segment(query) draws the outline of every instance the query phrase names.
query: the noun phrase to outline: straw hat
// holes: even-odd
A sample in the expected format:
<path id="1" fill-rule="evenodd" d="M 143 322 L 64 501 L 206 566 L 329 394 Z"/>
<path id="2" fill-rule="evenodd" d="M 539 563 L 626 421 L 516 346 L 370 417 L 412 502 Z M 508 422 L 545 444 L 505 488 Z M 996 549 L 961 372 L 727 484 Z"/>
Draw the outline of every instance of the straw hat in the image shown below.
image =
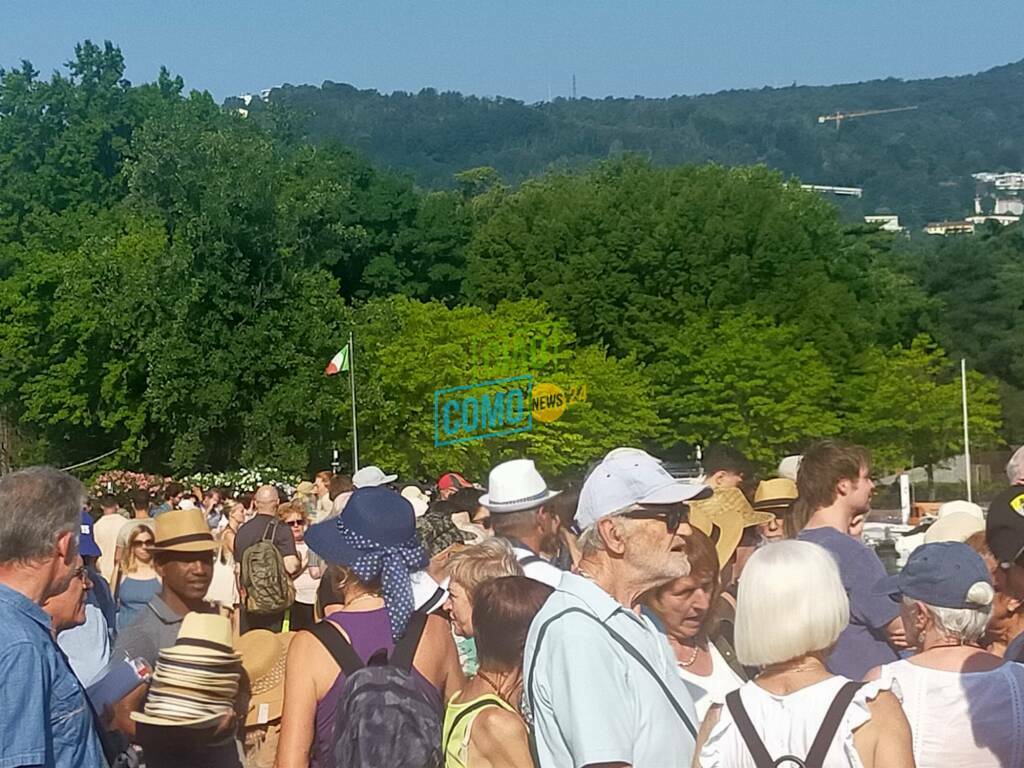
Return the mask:
<path id="1" fill-rule="evenodd" d="M 544 479 L 537 470 L 533 461 L 526 459 L 514 459 L 497 465 L 490 471 L 487 493 L 480 497 L 479 505 L 488 508 L 492 514 L 496 514 L 524 511 L 538 508 L 561 492 L 549 489 Z"/>
<path id="2" fill-rule="evenodd" d="M 701 500 L 690 501 L 690 523 L 714 540 L 721 568 L 730 560 L 738 546 L 745 528 L 766 523 L 774 519 L 772 513 L 755 511 L 741 491 L 737 488 L 716 488 L 710 498 Z"/>
<path id="3" fill-rule="evenodd" d="M 262 725 L 280 718 L 282 714 L 284 691 L 284 680 L 288 649 L 295 633 L 291 632 L 276 634 L 264 629 L 255 629 L 244 634 L 237 640 L 237 648 L 242 658 L 242 666 L 249 678 L 251 695 L 245 726 Z"/>
<path id="4" fill-rule="evenodd" d="M 150 726 L 200 728 L 213 725 L 233 710 L 241 675 L 241 656 L 233 649 L 230 620 L 219 615 L 192 612 L 185 615 L 176 644 L 160 651 L 143 712 L 132 712 L 132 721 Z"/>
<path id="5" fill-rule="evenodd" d="M 214 540 L 202 509 L 180 509 L 167 512 L 156 518 L 155 524 L 154 545 L 150 548 L 156 552 L 204 552 L 217 550 L 220 545 Z"/>
<path id="6" fill-rule="evenodd" d="M 295 494 L 301 496 L 308 496 L 313 494 L 315 490 L 314 484 L 310 481 L 304 480 L 297 485 L 295 489 Z"/>
<path id="7" fill-rule="evenodd" d="M 788 512 L 798 495 L 797 486 L 793 480 L 783 477 L 778 477 L 761 481 L 756 490 L 753 503 L 753 509 L 759 511 L 770 511 L 776 514 Z"/>

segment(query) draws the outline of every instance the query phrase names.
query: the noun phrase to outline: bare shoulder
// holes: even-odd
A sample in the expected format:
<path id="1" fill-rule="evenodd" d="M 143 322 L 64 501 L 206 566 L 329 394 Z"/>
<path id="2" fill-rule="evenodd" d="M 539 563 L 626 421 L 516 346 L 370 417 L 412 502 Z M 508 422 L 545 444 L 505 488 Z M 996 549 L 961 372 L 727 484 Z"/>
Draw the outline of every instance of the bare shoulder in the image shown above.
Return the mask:
<path id="1" fill-rule="evenodd" d="M 881 722 L 885 722 L 887 719 L 895 717 L 901 719 L 903 718 L 903 709 L 897 697 L 890 691 L 884 690 L 879 692 L 875 698 L 867 701 L 867 706 L 873 720 L 877 719 Z"/>
<path id="2" fill-rule="evenodd" d="M 498 706 L 483 708 L 474 720 L 471 732 L 472 738 L 483 752 L 488 753 L 501 749 L 507 749 L 509 745 L 519 742 L 527 743 L 528 733 L 523 720 L 516 714 Z"/>

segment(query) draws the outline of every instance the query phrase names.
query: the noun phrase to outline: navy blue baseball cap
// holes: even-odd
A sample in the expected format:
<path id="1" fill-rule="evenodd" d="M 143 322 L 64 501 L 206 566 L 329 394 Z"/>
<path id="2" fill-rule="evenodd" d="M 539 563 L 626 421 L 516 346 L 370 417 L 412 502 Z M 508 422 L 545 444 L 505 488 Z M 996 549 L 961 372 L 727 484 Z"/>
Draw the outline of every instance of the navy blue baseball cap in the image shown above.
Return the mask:
<path id="1" fill-rule="evenodd" d="M 304 539 L 310 549 L 331 565 L 349 565 L 362 555 L 382 547 L 406 547 L 416 536 L 415 514 L 411 503 L 395 491 L 385 486 L 359 488 L 353 491 L 340 516 L 313 525 L 306 531 Z"/>
<path id="2" fill-rule="evenodd" d="M 102 553 L 97 544 L 93 535 L 93 520 L 87 512 L 82 511 L 81 518 L 79 541 L 79 554 L 85 557 L 100 557 Z"/>
<path id="3" fill-rule="evenodd" d="M 881 595 L 888 595 L 897 601 L 902 595 L 933 606 L 951 608 L 978 608 L 980 603 L 969 599 L 968 595 L 974 585 L 982 581 L 991 587 L 992 583 L 989 571 L 980 555 L 967 545 L 959 542 L 936 542 L 922 545 L 913 551 L 901 572 L 882 579 L 874 586 L 873 593 Z"/>

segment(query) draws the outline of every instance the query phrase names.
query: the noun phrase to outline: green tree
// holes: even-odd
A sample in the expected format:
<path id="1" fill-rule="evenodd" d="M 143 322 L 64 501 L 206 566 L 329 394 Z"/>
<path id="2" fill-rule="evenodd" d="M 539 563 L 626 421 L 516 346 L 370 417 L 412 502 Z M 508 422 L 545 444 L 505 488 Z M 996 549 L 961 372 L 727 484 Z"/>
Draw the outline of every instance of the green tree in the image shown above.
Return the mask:
<path id="1" fill-rule="evenodd" d="M 618 445 L 644 443 L 655 433 L 657 422 L 651 388 L 634 360 L 609 358 L 599 347 L 579 347 L 564 321 L 553 318 L 541 303 L 532 301 L 502 303 L 490 313 L 475 307 L 448 308 L 438 303 L 423 303 L 396 298 L 372 301 L 356 312 L 356 374 L 360 414 L 360 447 L 364 463 L 375 463 L 408 476 L 428 478 L 455 467 L 481 478 L 496 463 L 506 458 L 530 456 L 551 476 L 583 468 L 589 460 Z M 531 432 L 434 447 L 434 390 L 533 373 L 537 382 L 550 381 L 566 389 L 572 385 L 587 384 L 587 402 L 572 403 L 559 420 L 549 424 L 536 421 Z M 543 336 L 554 351 L 541 370 L 532 370 L 529 361 L 476 361 L 471 350 L 480 349 L 484 340 L 509 338 L 516 335 Z M 339 422 L 345 421 L 345 411 L 338 413 Z"/>
<path id="2" fill-rule="evenodd" d="M 909 346 L 896 346 L 888 350 L 873 348 L 867 351 L 860 362 L 859 373 L 844 384 L 844 400 L 849 411 L 844 422 L 845 434 L 871 448 L 875 463 L 881 471 L 894 472 L 916 466 L 926 467 L 931 491 L 934 465 L 963 452 L 961 389 L 958 368 L 932 340 L 923 335 L 916 337 Z M 982 448 L 996 445 L 1001 419 L 996 383 L 975 371 L 968 371 L 969 424 L 973 448 Z"/>
<path id="3" fill-rule="evenodd" d="M 656 385 L 658 410 L 667 422 L 658 435 L 666 448 L 680 441 L 691 444 L 721 442 L 736 446 L 759 464 L 770 465 L 785 453 L 799 450 L 808 440 L 839 434 L 841 424 L 836 414 L 835 377 L 819 352 L 794 325 L 775 325 L 772 320 L 749 313 L 690 316 L 682 326 L 664 337 L 659 361 L 648 366 L 648 373 Z"/>

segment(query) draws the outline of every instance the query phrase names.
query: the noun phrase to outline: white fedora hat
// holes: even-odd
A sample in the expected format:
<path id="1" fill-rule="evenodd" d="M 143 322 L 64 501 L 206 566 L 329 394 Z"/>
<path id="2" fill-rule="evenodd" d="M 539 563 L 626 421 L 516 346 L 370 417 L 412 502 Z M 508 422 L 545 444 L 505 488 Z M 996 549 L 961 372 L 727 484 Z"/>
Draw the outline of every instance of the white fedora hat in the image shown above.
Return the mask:
<path id="1" fill-rule="evenodd" d="M 393 482 L 397 479 L 397 474 L 391 474 L 387 475 L 378 467 L 373 465 L 369 465 L 358 470 L 352 477 L 352 483 L 355 488 L 364 488 L 381 486 Z"/>
<path id="2" fill-rule="evenodd" d="M 515 459 L 500 464 L 493 468 L 489 475 L 487 492 L 479 500 L 479 504 L 487 508 L 495 514 L 523 511 L 541 506 L 560 492 L 549 490 L 544 479 L 537 470 L 533 461 L 528 459 Z"/>

